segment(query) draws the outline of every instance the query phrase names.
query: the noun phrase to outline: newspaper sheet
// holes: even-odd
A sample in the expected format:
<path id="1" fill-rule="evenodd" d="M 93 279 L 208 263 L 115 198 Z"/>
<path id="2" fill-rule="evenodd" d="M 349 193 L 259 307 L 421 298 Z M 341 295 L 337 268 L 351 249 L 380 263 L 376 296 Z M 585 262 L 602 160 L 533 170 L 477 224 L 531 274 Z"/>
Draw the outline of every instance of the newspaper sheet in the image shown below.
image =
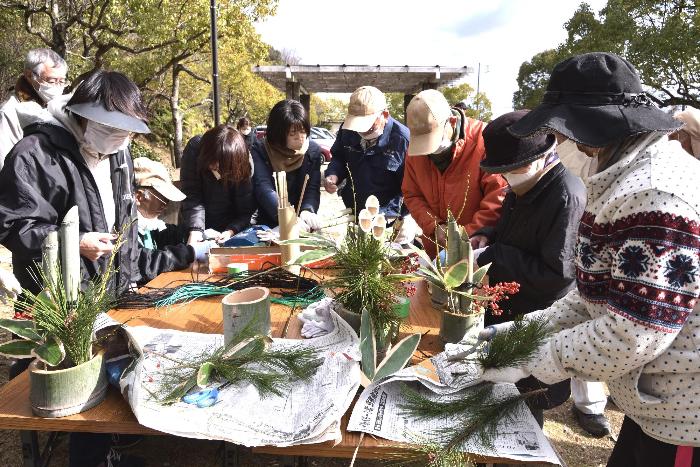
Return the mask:
<path id="1" fill-rule="evenodd" d="M 348 431 L 360 431 L 397 442 L 414 443 L 423 441 L 440 442 L 439 430 L 455 425 L 454 417 L 446 417 L 423 420 L 405 416 L 400 406 L 406 402 L 403 393 L 404 385 L 431 399 L 446 401 L 463 395 L 478 382 L 480 371 L 477 364 L 470 362 L 453 364 L 447 361 L 447 351 L 419 365 L 407 368 L 386 379 L 372 384 L 363 391 L 355 405 L 348 424 Z M 523 402 L 514 420 L 501 422 L 498 427 L 498 434 L 493 449 L 480 445 L 474 440 L 467 441 L 462 448 L 465 452 L 520 461 L 545 462 L 560 464 L 559 459 L 534 418 Z M 496 384 L 494 388 L 494 395 L 498 397 L 518 394 L 516 387 L 511 384 Z"/>
<path id="2" fill-rule="evenodd" d="M 333 440 L 337 442 L 341 440 L 340 420 L 351 404 L 360 382 L 358 339 L 353 330 L 333 312 L 334 331 L 324 336 L 306 340 L 274 339 L 273 346 L 309 345 L 317 349 L 324 361 L 312 381 L 296 383 L 283 398 L 272 395 L 262 399 L 252 384 L 229 385 L 220 389 L 218 402 L 211 407 L 201 408 L 181 402 L 165 407 L 152 397 L 158 390 L 158 375 L 175 361 L 212 351 L 223 344 L 223 335 L 192 333 L 146 327 L 128 327 L 127 331 L 142 353 L 131 371 L 127 370 L 121 379 L 121 388 L 139 422 L 144 426 L 179 436 L 223 440 L 247 446 L 285 446 Z"/>

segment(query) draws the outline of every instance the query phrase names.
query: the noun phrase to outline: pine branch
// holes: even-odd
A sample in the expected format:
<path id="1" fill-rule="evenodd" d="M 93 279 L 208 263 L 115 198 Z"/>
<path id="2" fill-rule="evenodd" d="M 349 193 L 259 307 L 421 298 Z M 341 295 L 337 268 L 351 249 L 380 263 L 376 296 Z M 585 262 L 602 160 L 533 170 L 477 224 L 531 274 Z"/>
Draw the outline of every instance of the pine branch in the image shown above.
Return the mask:
<path id="1" fill-rule="evenodd" d="M 517 316 L 512 325 L 506 332 L 496 334 L 489 342 L 485 353 L 478 355 L 477 360 L 484 369 L 494 368 L 519 367 L 528 363 L 535 355 L 537 351 L 554 332 L 545 317 L 537 317 L 533 319 L 524 320 L 522 316 Z"/>

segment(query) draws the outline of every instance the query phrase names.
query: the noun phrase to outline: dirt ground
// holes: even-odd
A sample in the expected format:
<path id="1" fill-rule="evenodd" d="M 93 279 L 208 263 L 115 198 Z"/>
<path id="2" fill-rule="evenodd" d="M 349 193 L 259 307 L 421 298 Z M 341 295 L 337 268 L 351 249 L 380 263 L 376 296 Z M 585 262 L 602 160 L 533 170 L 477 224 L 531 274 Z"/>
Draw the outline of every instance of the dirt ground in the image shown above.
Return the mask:
<path id="1" fill-rule="evenodd" d="M 579 428 L 571 412 L 572 402 L 570 400 L 561 406 L 545 413 L 545 422 L 544 431 L 563 460 L 566 465 L 573 467 L 604 466 L 614 444 L 613 436 L 600 439 L 588 435 Z M 147 461 L 147 467 L 217 467 L 222 465 L 223 448 L 220 442 L 187 439 L 168 436 L 152 436 L 125 452 L 142 457 Z M 18 431 L 0 430 L 0 467 L 22 467 L 22 460 Z M 289 464 L 289 459 L 264 455 L 255 455 L 244 449 L 242 453 L 241 465 L 248 466 L 282 467 Z M 63 436 L 58 442 L 50 465 L 57 467 L 67 466 L 67 436 Z M 615 439 L 620 428 L 623 416 L 614 405 L 609 404 L 605 411 L 612 424 Z M 350 465 L 348 460 L 320 458 L 312 458 L 308 461 L 310 466 L 340 467 Z M 9 252 L 0 246 L 0 267 L 10 270 L 11 258 Z M 332 197 L 324 193 L 324 201 L 322 205 L 332 209 L 340 203 L 336 195 Z M 0 385 L 7 381 L 7 360 L 0 358 Z M 358 467 L 365 467 L 385 465 L 375 461 L 359 461 L 354 464 Z M 7 306 L 0 306 L 0 317 L 10 317 L 11 313 Z M 0 333 L 0 342 L 8 337 Z"/>

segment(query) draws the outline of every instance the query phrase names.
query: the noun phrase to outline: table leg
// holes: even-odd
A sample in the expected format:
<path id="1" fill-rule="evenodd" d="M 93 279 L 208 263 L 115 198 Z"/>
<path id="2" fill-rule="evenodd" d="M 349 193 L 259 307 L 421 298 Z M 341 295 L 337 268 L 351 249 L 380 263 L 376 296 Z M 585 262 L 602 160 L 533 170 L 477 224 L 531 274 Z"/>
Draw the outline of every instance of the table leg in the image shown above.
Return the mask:
<path id="1" fill-rule="evenodd" d="M 280 462 L 283 467 L 309 467 L 308 459 L 306 456 L 280 456 Z"/>
<path id="2" fill-rule="evenodd" d="M 235 444 L 223 441 L 223 458 L 222 467 L 241 467 L 240 458 L 240 446 Z"/>
<path id="3" fill-rule="evenodd" d="M 20 431 L 21 444 L 23 464 L 24 467 L 41 467 L 41 456 L 39 450 L 38 436 L 36 431 Z"/>

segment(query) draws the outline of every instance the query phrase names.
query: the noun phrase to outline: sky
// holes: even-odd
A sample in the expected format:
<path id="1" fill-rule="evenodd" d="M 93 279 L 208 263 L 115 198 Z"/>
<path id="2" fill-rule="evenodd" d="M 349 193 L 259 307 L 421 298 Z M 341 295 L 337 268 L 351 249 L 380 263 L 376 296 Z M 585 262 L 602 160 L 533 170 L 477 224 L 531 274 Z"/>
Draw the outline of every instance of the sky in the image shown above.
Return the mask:
<path id="1" fill-rule="evenodd" d="M 255 26 L 264 41 L 279 49 L 293 49 L 303 64 L 346 65 L 401 65 L 459 67 L 466 65 L 476 70 L 466 80 L 476 89 L 478 64 L 481 63 L 480 88 L 491 100 L 494 117 L 512 110 L 512 97 L 517 87 L 516 79 L 520 65 L 538 52 L 555 47 L 565 39 L 566 34 L 563 25 L 573 14 L 582 0 L 448 0 L 280 0 L 276 15 Z M 595 12 L 599 11 L 607 0 L 587 0 Z"/>

